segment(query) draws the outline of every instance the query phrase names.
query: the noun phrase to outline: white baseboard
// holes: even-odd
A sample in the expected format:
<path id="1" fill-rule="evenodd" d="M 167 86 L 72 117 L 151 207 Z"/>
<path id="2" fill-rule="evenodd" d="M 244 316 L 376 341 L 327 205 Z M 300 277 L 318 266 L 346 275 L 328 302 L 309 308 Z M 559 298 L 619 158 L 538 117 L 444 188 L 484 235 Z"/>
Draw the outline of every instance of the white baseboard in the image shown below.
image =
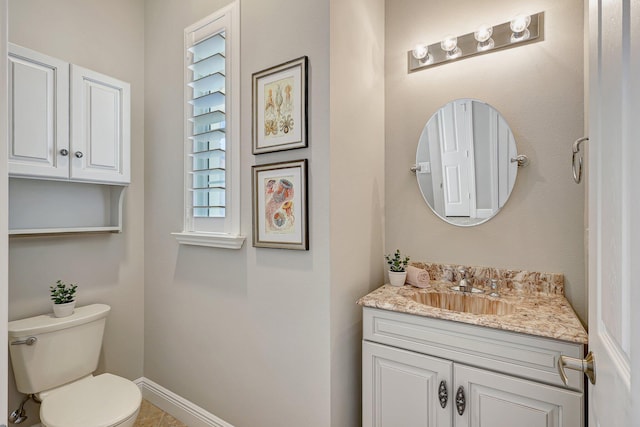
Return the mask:
<path id="1" fill-rule="evenodd" d="M 476 218 L 483 218 L 481 219 L 490 218 L 494 213 L 495 212 L 491 209 L 477 209 L 476 212 Z"/>
<path id="2" fill-rule="evenodd" d="M 152 381 L 144 377 L 133 381 L 140 388 L 143 398 L 176 418 L 189 427 L 233 427 L 232 425 L 219 418 L 200 407 Z"/>

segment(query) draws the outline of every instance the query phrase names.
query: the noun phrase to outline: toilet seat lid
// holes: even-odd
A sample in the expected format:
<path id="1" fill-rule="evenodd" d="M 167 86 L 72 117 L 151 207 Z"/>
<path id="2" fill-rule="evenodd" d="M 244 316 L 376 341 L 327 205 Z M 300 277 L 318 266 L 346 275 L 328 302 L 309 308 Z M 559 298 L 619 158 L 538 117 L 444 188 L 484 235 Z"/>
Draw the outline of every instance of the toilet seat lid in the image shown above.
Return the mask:
<path id="1" fill-rule="evenodd" d="M 135 414 L 141 404 L 141 393 L 137 386 L 129 380 L 110 374 L 103 374 L 81 382 L 54 393 L 43 400 L 40 411 L 40 416 L 44 426 L 51 427 L 113 427 Z"/>

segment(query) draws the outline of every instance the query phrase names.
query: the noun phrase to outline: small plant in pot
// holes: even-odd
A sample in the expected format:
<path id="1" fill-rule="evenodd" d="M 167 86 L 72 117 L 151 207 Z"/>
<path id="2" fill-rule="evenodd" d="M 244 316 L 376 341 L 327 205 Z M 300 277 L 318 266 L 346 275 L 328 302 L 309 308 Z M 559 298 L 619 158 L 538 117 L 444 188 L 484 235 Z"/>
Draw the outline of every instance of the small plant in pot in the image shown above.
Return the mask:
<path id="1" fill-rule="evenodd" d="M 393 255 L 388 254 L 384 256 L 389 266 L 389 272 L 388 270 L 390 284 L 394 286 L 404 286 L 406 279 L 406 268 L 409 262 L 410 258 L 407 256 L 403 257 L 398 248 Z"/>
<path id="2" fill-rule="evenodd" d="M 77 285 L 75 284 L 66 284 L 61 280 L 57 280 L 55 285 L 50 285 L 51 299 L 53 302 L 53 309 L 55 317 L 65 317 L 70 315 L 73 313 L 76 301 L 75 300 Z"/>

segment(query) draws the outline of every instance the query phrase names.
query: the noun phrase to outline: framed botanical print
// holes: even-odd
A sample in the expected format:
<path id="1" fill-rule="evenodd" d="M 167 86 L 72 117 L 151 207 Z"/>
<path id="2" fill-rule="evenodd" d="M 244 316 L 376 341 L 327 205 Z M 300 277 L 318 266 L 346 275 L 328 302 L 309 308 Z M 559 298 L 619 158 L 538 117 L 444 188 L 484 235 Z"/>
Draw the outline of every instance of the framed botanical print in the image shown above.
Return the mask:
<path id="1" fill-rule="evenodd" d="M 253 166 L 253 246 L 257 247 L 308 250 L 309 246 L 308 232 L 307 169 L 307 159 Z"/>
<path id="2" fill-rule="evenodd" d="M 307 147 L 307 80 L 308 58 L 304 56 L 299 58 L 253 74 L 252 78 L 253 106 L 253 154 L 258 154 Z"/>

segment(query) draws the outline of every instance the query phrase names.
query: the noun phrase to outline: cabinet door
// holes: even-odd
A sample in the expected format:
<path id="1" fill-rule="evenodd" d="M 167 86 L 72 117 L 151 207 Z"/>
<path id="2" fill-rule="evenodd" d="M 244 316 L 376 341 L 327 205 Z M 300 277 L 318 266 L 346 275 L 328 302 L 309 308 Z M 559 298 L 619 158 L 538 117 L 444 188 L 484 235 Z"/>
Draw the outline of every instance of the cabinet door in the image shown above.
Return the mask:
<path id="1" fill-rule="evenodd" d="M 464 389 L 466 409 L 461 417 L 454 406 L 454 422 L 456 427 L 583 427 L 583 393 L 537 383 L 487 371 L 456 364 L 454 370 L 456 391 L 461 385 Z"/>
<path id="2" fill-rule="evenodd" d="M 72 64 L 71 69 L 71 178 L 77 180 L 99 182 L 124 183 L 130 182 L 130 85 L 108 76 Z"/>
<path id="3" fill-rule="evenodd" d="M 451 387 L 452 381 L 452 362 L 386 346 L 363 341 L 363 427 L 443 427 L 451 425 L 453 398 Z M 441 407 L 438 394 L 441 381 L 445 384 L 448 394 L 448 401 L 445 408 Z"/>
<path id="4" fill-rule="evenodd" d="M 13 44 L 9 44 L 8 68 L 9 74 L 9 135 L 8 150 L 9 174 L 13 176 L 30 176 L 68 179 L 69 119 L 69 64 L 65 62 Z"/>

